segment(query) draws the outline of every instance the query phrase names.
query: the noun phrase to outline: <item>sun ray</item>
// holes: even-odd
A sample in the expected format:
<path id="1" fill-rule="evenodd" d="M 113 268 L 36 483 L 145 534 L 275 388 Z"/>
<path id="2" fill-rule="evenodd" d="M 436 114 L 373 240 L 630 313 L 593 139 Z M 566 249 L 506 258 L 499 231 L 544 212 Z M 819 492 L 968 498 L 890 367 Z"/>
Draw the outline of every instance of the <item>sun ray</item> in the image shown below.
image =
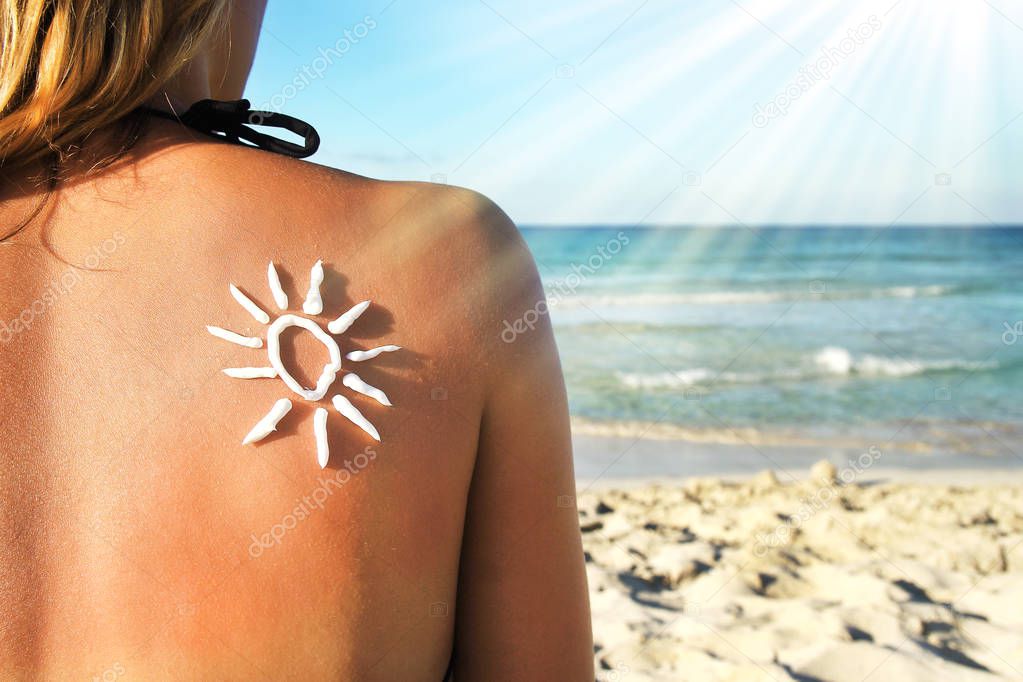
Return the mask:
<path id="1" fill-rule="evenodd" d="M 309 315 L 318 315 L 322 312 L 323 304 L 320 291 L 320 287 L 324 278 L 324 273 L 322 265 L 322 260 L 318 260 L 311 269 L 309 289 L 305 300 L 303 304 L 303 312 Z"/>
<path id="2" fill-rule="evenodd" d="M 241 379 L 274 378 L 278 376 L 277 370 L 272 367 L 242 367 L 240 368 L 226 368 L 221 371 L 229 377 Z"/>
<path id="3" fill-rule="evenodd" d="M 230 286 L 230 292 L 237 302 L 259 322 L 263 324 L 268 324 L 270 320 L 269 315 L 232 283 Z"/>
<path id="4" fill-rule="evenodd" d="M 329 460 L 329 445 L 327 435 L 327 423 L 328 411 L 324 408 L 320 407 L 316 409 L 314 416 L 314 432 L 317 450 L 317 460 L 321 468 L 325 468 Z"/>
<path id="5" fill-rule="evenodd" d="M 376 357 L 382 353 L 398 351 L 402 347 L 395 345 L 386 345 L 362 351 L 353 351 L 345 355 L 345 358 L 354 362 L 359 362 L 371 359 Z"/>
<path id="6" fill-rule="evenodd" d="M 211 335 L 232 343 L 246 347 L 257 349 L 263 347 L 263 340 L 257 337 L 247 337 L 217 326 L 207 325 L 207 330 Z"/>
<path id="7" fill-rule="evenodd" d="M 328 323 L 328 330 L 333 334 L 340 334 L 346 331 L 370 305 L 371 301 L 366 300 L 357 304 L 336 319 Z"/>
<path id="8" fill-rule="evenodd" d="M 383 405 L 388 406 L 392 405 L 385 393 L 381 390 L 366 383 L 354 373 L 350 373 L 343 376 L 342 383 L 349 388 L 357 392 L 372 398 L 376 400 Z"/>
<path id="9" fill-rule="evenodd" d="M 261 440 L 276 430 L 276 426 L 280 421 L 292 408 L 292 403 L 288 398 L 278 399 L 271 409 L 250 431 L 246 436 L 242 443 L 244 445 L 250 444 Z"/>
<path id="10" fill-rule="evenodd" d="M 289 303 L 288 296 L 284 291 L 279 278 L 277 271 L 273 262 L 271 261 L 268 266 L 268 284 L 277 307 L 281 310 L 287 310 Z"/>
<path id="11" fill-rule="evenodd" d="M 374 425 L 368 421 L 360 411 L 345 397 L 340 395 L 335 395 L 332 400 L 334 407 L 340 414 L 359 427 L 377 441 L 381 440 L 378 432 Z"/>

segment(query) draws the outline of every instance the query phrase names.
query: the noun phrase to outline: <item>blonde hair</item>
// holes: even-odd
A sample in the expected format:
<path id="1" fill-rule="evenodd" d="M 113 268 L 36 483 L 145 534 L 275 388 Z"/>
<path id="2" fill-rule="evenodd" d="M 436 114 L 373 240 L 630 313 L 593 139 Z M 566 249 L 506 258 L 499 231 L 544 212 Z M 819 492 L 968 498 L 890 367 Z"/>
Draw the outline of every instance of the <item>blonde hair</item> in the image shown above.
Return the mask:
<path id="1" fill-rule="evenodd" d="M 126 117 L 155 94 L 207 45 L 226 22 L 229 0 L 0 0 L 0 33 L 3 47 L 0 56 L 0 171 L 49 158 L 57 165 L 92 133 Z"/>

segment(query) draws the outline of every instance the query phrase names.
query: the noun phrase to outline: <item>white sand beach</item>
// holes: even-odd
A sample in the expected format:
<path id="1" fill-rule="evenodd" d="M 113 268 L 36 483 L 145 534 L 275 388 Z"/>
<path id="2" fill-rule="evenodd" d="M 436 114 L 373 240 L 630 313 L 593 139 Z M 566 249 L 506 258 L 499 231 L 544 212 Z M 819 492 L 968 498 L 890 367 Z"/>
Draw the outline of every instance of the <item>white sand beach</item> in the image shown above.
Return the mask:
<path id="1" fill-rule="evenodd" d="M 986 680 L 1023 678 L 1023 473 L 994 471 L 880 472 L 857 476 L 821 462 L 801 481 L 781 480 L 769 471 L 741 480 L 703 478 L 667 483 L 612 483 L 580 492 L 579 502 L 593 613 L 598 679 L 637 682 L 641 680 L 826 680 L 860 682 L 867 680 Z"/>

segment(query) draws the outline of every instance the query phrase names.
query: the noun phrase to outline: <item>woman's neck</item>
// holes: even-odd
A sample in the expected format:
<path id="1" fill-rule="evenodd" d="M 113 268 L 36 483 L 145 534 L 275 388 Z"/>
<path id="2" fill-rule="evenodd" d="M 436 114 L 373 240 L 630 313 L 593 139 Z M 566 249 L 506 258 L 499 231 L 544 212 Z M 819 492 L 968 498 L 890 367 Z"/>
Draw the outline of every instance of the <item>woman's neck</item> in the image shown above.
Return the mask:
<path id="1" fill-rule="evenodd" d="M 175 78 L 170 81 L 156 94 L 148 100 L 147 105 L 153 108 L 171 112 L 182 113 L 199 100 L 212 98 L 212 90 L 210 80 L 209 60 L 203 55 L 192 60 Z"/>

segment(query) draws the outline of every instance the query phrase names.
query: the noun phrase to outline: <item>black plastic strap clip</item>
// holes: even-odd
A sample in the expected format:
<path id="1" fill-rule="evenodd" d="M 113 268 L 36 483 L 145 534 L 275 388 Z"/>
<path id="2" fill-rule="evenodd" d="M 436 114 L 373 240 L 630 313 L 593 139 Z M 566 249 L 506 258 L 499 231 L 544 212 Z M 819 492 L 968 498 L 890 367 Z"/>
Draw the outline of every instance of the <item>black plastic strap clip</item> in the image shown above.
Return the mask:
<path id="1" fill-rule="evenodd" d="M 258 148 L 296 158 L 305 158 L 317 152 L 320 141 L 319 135 L 313 126 L 306 122 L 288 115 L 275 112 L 252 110 L 249 100 L 223 101 L 206 99 L 195 102 L 180 118 L 181 122 L 190 127 L 215 137 L 221 137 L 235 143 L 247 142 Z M 249 126 L 265 126 L 285 129 L 303 138 L 304 142 L 300 145 L 259 132 Z"/>

